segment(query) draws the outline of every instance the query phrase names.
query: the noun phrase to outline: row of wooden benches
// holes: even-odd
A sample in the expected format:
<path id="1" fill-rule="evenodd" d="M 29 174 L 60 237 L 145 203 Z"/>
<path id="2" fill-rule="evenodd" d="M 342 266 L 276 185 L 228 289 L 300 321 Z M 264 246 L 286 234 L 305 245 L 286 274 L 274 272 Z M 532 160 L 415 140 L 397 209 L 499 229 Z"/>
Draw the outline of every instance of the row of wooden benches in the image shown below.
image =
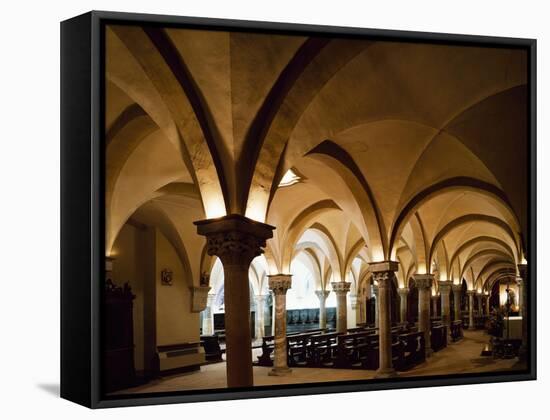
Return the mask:
<path id="1" fill-rule="evenodd" d="M 346 333 L 340 333 L 323 330 L 313 330 L 297 334 L 287 334 L 287 362 L 290 367 L 319 367 L 377 369 L 379 364 L 379 338 L 377 328 L 366 327 L 348 329 Z M 399 370 L 406 370 L 425 361 L 425 341 L 424 334 L 412 328 L 394 327 L 392 331 L 392 354 L 394 367 Z M 267 336 L 263 338 L 262 353 L 258 358 L 258 364 L 264 366 L 273 366 L 272 356 L 274 349 L 274 336 Z M 437 350 L 446 347 L 446 327 L 442 325 L 433 325 L 432 330 L 432 346 Z"/>

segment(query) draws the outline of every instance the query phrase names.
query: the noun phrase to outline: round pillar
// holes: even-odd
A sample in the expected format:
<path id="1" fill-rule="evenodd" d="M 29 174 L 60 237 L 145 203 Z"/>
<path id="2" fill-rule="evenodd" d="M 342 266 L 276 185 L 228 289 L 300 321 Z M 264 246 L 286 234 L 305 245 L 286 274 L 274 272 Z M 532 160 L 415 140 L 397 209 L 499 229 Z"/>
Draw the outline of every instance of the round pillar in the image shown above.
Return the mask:
<path id="1" fill-rule="evenodd" d="M 316 290 L 315 293 L 319 300 L 319 328 L 323 328 L 322 329 L 326 328 L 326 300 L 330 292 L 331 291 L 320 290 Z"/>
<path id="2" fill-rule="evenodd" d="M 432 295 L 431 298 L 432 305 L 431 314 L 432 317 L 437 317 L 438 315 L 438 302 L 439 296 L 437 295 Z"/>
<path id="3" fill-rule="evenodd" d="M 472 290 L 468 290 L 467 292 L 468 298 L 468 307 L 469 321 L 469 325 L 468 329 L 470 330 L 474 330 L 475 329 L 474 320 L 474 297 L 476 292 Z"/>
<path id="4" fill-rule="evenodd" d="M 377 285 L 373 285 L 373 293 L 375 300 L 375 328 L 379 328 L 379 290 Z"/>
<path id="5" fill-rule="evenodd" d="M 243 216 L 232 214 L 223 217 L 193 222 L 197 227 L 197 233 L 207 238 L 207 255 L 214 255 L 221 259 L 224 271 L 224 296 L 225 314 L 227 387 L 253 387 L 250 314 L 249 269 L 252 259 L 261 254 L 266 244 L 266 240 L 272 237 L 274 227 L 266 224 L 254 221 Z"/>
<path id="6" fill-rule="evenodd" d="M 288 368 L 287 359 L 286 315 L 286 292 L 291 286 L 291 275 L 286 274 L 268 275 L 269 288 L 273 293 L 274 297 L 275 317 L 274 361 L 274 366 L 268 375 L 273 376 L 284 376 L 292 371 Z"/>
<path id="7" fill-rule="evenodd" d="M 476 293 L 476 295 L 478 303 L 478 310 L 477 312 L 479 316 L 482 316 L 484 312 L 483 311 L 483 294 L 482 292 L 480 293 Z"/>
<path id="8" fill-rule="evenodd" d="M 433 279 L 433 275 L 429 274 L 416 274 L 413 276 L 415 285 L 418 290 L 418 299 L 419 313 L 418 330 L 424 333 L 426 354 L 427 357 L 432 354 L 431 341 L 431 327 L 430 312 L 431 290 Z"/>
<path id="9" fill-rule="evenodd" d="M 461 311 L 461 303 L 462 285 L 458 284 L 454 284 L 452 285 L 452 289 L 454 300 L 454 319 L 455 321 L 462 320 Z"/>
<path id="10" fill-rule="evenodd" d="M 401 324 L 407 324 L 407 302 L 409 290 L 408 288 L 400 288 L 399 287 L 398 292 L 400 299 L 400 320 Z"/>
<path id="11" fill-rule="evenodd" d="M 337 320 L 336 331 L 338 332 L 345 333 L 347 330 L 347 294 L 350 289 L 351 283 L 347 282 L 332 282 L 331 284 L 334 291 L 336 295 L 337 305 Z"/>
<path id="12" fill-rule="evenodd" d="M 490 296 L 487 292 L 484 297 L 485 297 L 485 315 L 488 316 L 490 315 Z"/>
<path id="13" fill-rule="evenodd" d="M 450 334 L 451 315 L 450 312 L 450 300 L 451 286 L 450 282 L 446 281 L 438 281 L 441 300 L 441 315 L 442 323 L 446 326 L 447 330 L 447 334 Z"/>
<path id="14" fill-rule="evenodd" d="M 370 264 L 370 270 L 373 275 L 373 280 L 378 283 L 378 292 L 377 307 L 379 315 L 379 367 L 376 373 L 376 378 L 385 378 L 397 376 L 392 363 L 392 347 L 391 324 L 391 283 L 395 276 L 395 272 L 398 268 L 398 263 L 393 261 L 386 261 Z"/>

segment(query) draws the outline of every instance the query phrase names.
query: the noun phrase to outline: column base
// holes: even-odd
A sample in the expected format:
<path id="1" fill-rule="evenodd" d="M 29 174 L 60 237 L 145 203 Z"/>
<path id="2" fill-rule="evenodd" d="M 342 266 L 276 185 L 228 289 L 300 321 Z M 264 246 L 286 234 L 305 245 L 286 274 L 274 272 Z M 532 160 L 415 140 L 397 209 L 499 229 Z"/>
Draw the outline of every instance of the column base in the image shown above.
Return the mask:
<path id="1" fill-rule="evenodd" d="M 425 354 L 426 358 L 430 357 L 432 356 L 434 352 L 432 348 L 426 348 L 426 350 Z"/>
<path id="2" fill-rule="evenodd" d="M 292 371 L 293 370 L 287 367 L 275 367 L 270 371 L 268 372 L 268 376 L 284 376 L 289 375 Z"/>
<path id="3" fill-rule="evenodd" d="M 398 375 L 394 368 L 381 368 L 377 370 L 375 375 L 374 378 L 378 379 L 389 378 L 393 378 L 398 376 Z"/>
<path id="4" fill-rule="evenodd" d="M 468 330 L 476 330 L 475 325 L 470 325 L 468 328 Z"/>

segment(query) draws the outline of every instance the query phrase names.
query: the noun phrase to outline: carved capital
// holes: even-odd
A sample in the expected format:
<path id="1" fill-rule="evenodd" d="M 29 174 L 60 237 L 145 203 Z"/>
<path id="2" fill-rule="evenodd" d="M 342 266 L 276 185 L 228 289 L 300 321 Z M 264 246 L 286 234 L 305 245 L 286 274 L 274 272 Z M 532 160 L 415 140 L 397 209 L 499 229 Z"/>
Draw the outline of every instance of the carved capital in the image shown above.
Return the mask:
<path id="1" fill-rule="evenodd" d="M 190 286 L 191 295 L 192 299 L 191 312 L 200 312 L 204 310 L 207 305 L 207 301 L 208 293 L 211 288 L 208 286 Z"/>
<path id="2" fill-rule="evenodd" d="M 331 285 L 333 290 L 336 294 L 337 295 L 344 295 L 348 292 L 349 292 L 351 285 L 351 283 L 347 282 L 332 282 Z"/>
<path id="3" fill-rule="evenodd" d="M 276 295 L 285 295 L 288 289 L 290 289 L 292 284 L 292 275 L 288 274 L 278 274 L 276 275 L 268 275 L 268 285 L 270 290 Z"/>
<path id="4" fill-rule="evenodd" d="M 218 256 L 224 265 L 249 265 L 253 258 L 263 253 L 263 249 L 266 245 L 266 240 L 272 237 L 274 227 L 263 223 L 257 222 L 240 215 L 230 215 L 215 219 L 211 219 L 193 222 L 197 227 L 197 233 L 207 238 L 207 254 Z"/>
<path id="5" fill-rule="evenodd" d="M 375 262 L 369 264 L 369 269 L 373 277 L 373 281 L 378 282 L 378 288 L 390 288 L 390 281 L 394 281 L 395 273 L 398 269 L 398 263 L 394 261 L 383 261 L 381 262 Z"/>
<path id="6" fill-rule="evenodd" d="M 415 274 L 413 277 L 415 285 L 419 290 L 432 288 L 431 287 L 433 282 L 434 276 L 430 274 Z"/>
<path id="7" fill-rule="evenodd" d="M 448 281 L 438 281 L 439 290 L 442 295 L 446 295 L 450 294 L 452 284 Z"/>
<path id="8" fill-rule="evenodd" d="M 318 298 L 323 301 L 329 296 L 330 292 L 331 291 L 321 290 L 316 290 L 315 293 Z"/>
<path id="9" fill-rule="evenodd" d="M 453 283 L 452 288 L 453 293 L 458 294 L 462 292 L 462 285 L 460 284 L 454 284 Z"/>
<path id="10" fill-rule="evenodd" d="M 467 295 L 472 297 L 476 295 L 477 292 L 474 290 L 467 290 Z"/>

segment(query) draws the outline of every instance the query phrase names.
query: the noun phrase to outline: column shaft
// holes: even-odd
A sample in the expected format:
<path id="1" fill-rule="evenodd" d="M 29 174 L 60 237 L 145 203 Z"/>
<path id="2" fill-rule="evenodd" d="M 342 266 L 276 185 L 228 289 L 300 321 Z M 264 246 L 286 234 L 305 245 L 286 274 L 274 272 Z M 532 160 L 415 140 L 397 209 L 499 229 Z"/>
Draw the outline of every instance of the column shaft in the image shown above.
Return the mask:
<path id="1" fill-rule="evenodd" d="M 432 355 L 431 342 L 431 327 L 430 312 L 431 290 L 433 275 L 429 274 L 425 274 L 421 275 L 417 274 L 414 277 L 415 285 L 418 290 L 418 297 L 419 315 L 418 330 L 424 333 L 426 353 L 426 357 Z"/>
<path id="2" fill-rule="evenodd" d="M 338 332 L 345 333 L 347 330 L 347 294 L 350 289 L 351 283 L 347 282 L 332 282 L 331 284 L 336 295 L 337 305 L 337 320 L 336 331 Z"/>
<path id="3" fill-rule="evenodd" d="M 373 278 L 378 284 L 378 297 L 377 302 L 379 317 L 379 368 L 376 375 L 377 377 L 384 378 L 396 376 L 392 361 L 391 311 L 391 283 L 393 280 L 398 267 L 397 263 L 392 261 L 386 261 L 378 263 L 371 263 L 370 270 L 373 274 Z"/>
<path id="4" fill-rule="evenodd" d="M 454 319 L 455 321 L 462 320 L 461 311 L 461 300 L 462 286 L 460 285 L 453 285 L 452 288 L 454 300 Z"/>
<path id="5" fill-rule="evenodd" d="M 326 321 L 327 323 L 326 314 L 326 300 L 330 292 L 330 291 L 319 290 L 315 292 L 319 300 L 319 328 L 326 328 Z"/>
<path id="6" fill-rule="evenodd" d="M 444 281 L 439 281 L 439 287 L 441 299 L 441 316 L 442 322 L 447 328 L 447 334 L 450 334 L 450 325 L 451 321 L 450 310 L 450 298 L 451 286 L 450 282 Z"/>
<path id="7" fill-rule="evenodd" d="M 408 294 L 409 290 L 406 288 L 401 288 L 403 289 L 398 289 L 398 291 L 400 299 L 400 321 L 403 325 L 407 323 L 407 304 Z"/>
<path id="8" fill-rule="evenodd" d="M 467 328 L 471 330 L 475 329 L 474 320 L 474 296 L 475 292 L 473 291 L 468 291 L 468 299 L 469 297 L 468 304 L 469 324 L 469 328 Z"/>
<path id="9" fill-rule="evenodd" d="M 275 314 L 275 328 L 274 351 L 274 367 L 268 374 L 272 376 L 280 376 L 288 374 L 291 371 L 288 367 L 287 356 L 286 317 L 286 292 L 291 286 L 291 275 L 278 274 L 278 275 L 268 276 L 269 280 L 269 287 L 273 292 L 274 296 Z"/>
<path id="10" fill-rule="evenodd" d="M 197 234 L 207 237 L 207 254 L 219 256 L 224 270 L 224 294 L 225 314 L 227 387 L 252 387 L 253 383 L 250 319 L 249 268 L 252 259 L 262 253 L 268 239 L 272 237 L 274 227 L 254 221 L 243 216 L 233 214 L 219 218 L 193 222 L 197 227 Z"/>

